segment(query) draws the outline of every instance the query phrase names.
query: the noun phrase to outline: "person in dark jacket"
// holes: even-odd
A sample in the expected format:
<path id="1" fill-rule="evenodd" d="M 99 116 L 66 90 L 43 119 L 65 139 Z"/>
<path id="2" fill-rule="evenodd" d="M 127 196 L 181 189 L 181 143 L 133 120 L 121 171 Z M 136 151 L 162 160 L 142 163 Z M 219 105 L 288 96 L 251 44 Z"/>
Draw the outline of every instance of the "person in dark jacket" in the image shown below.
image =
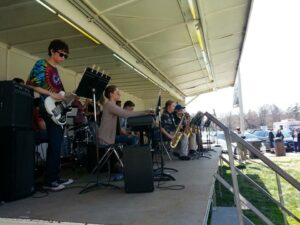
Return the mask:
<path id="1" fill-rule="evenodd" d="M 278 129 L 276 134 L 276 138 L 281 138 L 281 140 L 284 140 L 284 136 L 281 131 L 282 130 Z"/>
<path id="2" fill-rule="evenodd" d="M 292 134 L 293 139 L 294 143 L 294 148 L 295 152 L 300 152 L 300 133 L 299 133 L 297 128 L 295 128 Z"/>
<path id="3" fill-rule="evenodd" d="M 275 136 L 274 135 L 273 130 L 271 127 L 269 130 L 269 134 L 270 148 L 271 152 L 274 151 L 274 140 Z"/>

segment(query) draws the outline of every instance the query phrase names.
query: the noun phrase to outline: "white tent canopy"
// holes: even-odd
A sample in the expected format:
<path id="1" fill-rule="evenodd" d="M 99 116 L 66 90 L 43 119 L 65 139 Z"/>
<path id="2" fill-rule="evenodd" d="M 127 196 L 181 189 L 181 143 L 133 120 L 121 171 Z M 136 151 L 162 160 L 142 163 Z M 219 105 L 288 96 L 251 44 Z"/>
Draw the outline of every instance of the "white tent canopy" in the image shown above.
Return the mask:
<path id="1" fill-rule="evenodd" d="M 70 57 L 63 66 L 81 75 L 85 67 L 95 65 L 112 77 L 111 83 L 117 85 L 124 91 L 144 100 L 152 100 L 157 97 L 158 90 L 161 89 L 163 98 L 171 98 L 182 102 L 186 96 L 192 96 L 233 85 L 241 55 L 252 1 L 244 0 L 111 0 L 107 1 L 101 0 L 2 0 L 0 4 L 0 41 L 37 57 L 46 57 L 45 47 L 52 39 L 59 38 L 64 40 L 69 44 L 71 52 Z M 81 30 L 73 29 L 72 24 Z M 89 37 L 81 33 L 86 33 Z"/>

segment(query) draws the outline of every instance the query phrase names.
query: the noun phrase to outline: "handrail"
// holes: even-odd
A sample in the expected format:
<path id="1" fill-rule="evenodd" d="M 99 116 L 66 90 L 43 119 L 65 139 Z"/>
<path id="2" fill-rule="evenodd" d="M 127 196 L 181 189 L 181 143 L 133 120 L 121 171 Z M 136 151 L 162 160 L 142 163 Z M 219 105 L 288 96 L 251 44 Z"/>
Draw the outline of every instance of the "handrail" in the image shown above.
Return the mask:
<path id="1" fill-rule="evenodd" d="M 240 194 L 239 193 L 239 197 L 244 204 L 246 206 L 250 209 L 261 219 L 268 225 L 275 225 L 262 213 L 253 205 L 244 197 Z M 214 174 L 215 178 L 221 183 L 222 183 L 224 187 L 225 187 L 230 191 L 233 193 L 234 193 L 233 187 L 225 180 L 218 174 Z"/>
<path id="2" fill-rule="evenodd" d="M 235 167 L 235 170 L 241 175 L 245 178 L 251 183 L 257 187 L 260 192 L 264 194 L 268 197 L 279 207 L 286 212 L 289 216 L 293 217 L 296 221 L 300 222 L 300 219 L 290 211 L 278 201 L 274 198 L 273 199 L 272 195 L 263 188 L 253 180 L 245 174 L 239 170 L 239 169 Z M 220 156 L 221 159 L 228 164 L 230 164 L 230 162 L 222 156 Z"/>
<path id="3" fill-rule="evenodd" d="M 238 135 L 231 131 L 229 131 L 230 135 L 233 140 L 235 140 L 241 144 L 245 147 L 252 153 L 255 155 L 273 170 L 294 187 L 299 191 L 300 191 L 300 184 L 297 180 L 282 169 L 268 158 L 262 154 L 262 153 L 249 143 L 244 140 L 238 136 Z M 225 125 L 213 116 L 207 112 L 205 112 L 205 116 L 210 120 L 217 125 L 223 130 L 229 129 L 225 126 Z"/>

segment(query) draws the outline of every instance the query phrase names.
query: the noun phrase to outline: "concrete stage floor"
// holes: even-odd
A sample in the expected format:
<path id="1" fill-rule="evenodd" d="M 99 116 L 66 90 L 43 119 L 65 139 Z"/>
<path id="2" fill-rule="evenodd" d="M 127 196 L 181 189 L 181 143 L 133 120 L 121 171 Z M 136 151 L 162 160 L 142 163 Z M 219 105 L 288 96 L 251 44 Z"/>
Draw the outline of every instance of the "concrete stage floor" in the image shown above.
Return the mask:
<path id="1" fill-rule="evenodd" d="M 220 150 L 214 152 L 210 152 L 212 159 L 203 158 L 187 161 L 183 161 L 175 160 L 166 162 L 166 166 L 178 169 L 178 172 L 171 173 L 176 179 L 176 181 L 159 182 L 161 187 L 165 187 L 171 185 L 184 185 L 184 189 L 180 190 L 172 190 L 157 188 L 158 182 L 155 182 L 155 191 L 151 193 L 128 194 L 124 192 L 123 186 L 123 182 L 112 182 L 121 186 L 121 190 L 102 187 L 83 194 L 78 194 L 82 188 L 90 178 L 86 174 L 84 175 L 73 172 L 73 177 L 77 178 L 75 183 L 67 189 L 60 192 L 49 192 L 47 196 L 38 192 L 32 196 L 19 200 L 2 204 L 0 207 L 0 224 L 5 224 L 1 218 L 10 218 L 35 219 L 49 221 L 74 222 L 83 223 L 121 225 L 201 225 L 207 213 L 207 207 L 209 200 L 209 194 L 214 181 L 213 176 L 217 169 Z M 25 224 L 31 224 L 28 220 Z M 33 224 L 45 224 L 41 222 Z"/>

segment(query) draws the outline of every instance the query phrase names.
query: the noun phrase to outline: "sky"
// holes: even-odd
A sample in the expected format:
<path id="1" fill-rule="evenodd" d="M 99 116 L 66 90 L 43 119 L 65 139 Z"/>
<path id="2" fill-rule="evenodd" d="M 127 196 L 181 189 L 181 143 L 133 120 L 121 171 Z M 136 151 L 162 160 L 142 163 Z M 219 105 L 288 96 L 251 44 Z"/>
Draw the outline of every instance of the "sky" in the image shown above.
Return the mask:
<path id="1" fill-rule="evenodd" d="M 300 56 L 300 0 L 254 0 L 240 64 L 241 79 L 242 85 L 242 95 L 245 114 L 250 110 L 257 110 L 261 106 L 265 104 L 275 104 L 281 109 L 286 110 L 288 106 L 300 101 Z M 214 108 L 218 116 L 229 112 L 238 113 L 238 108 L 233 109 L 233 87 L 221 89 L 211 93 L 201 95 L 187 106 L 187 111 L 194 114 L 198 111 L 207 111 L 212 113 Z"/>

